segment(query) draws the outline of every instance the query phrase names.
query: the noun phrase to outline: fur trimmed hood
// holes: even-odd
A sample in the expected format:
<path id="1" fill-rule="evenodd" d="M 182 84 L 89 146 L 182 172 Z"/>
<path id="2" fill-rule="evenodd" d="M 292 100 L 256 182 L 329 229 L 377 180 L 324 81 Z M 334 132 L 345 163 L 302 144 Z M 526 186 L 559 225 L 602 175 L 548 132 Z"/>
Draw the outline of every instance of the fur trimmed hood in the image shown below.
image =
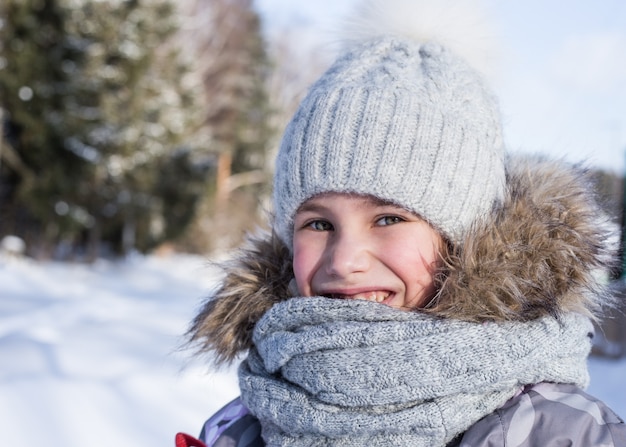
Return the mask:
<path id="1" fill-rule="evenodd" d="M 611 267 L 617 242 L 616 229 L 597 205 L 587 172 L 581 168 L 558 162 L 529 157 L 518 157 L 507 160 L 507 185 L 505 201 L 485 220 L 477 222 L 461 244 L 449 248 L 449 252 L 444 254 L 444 265 L 438 277 L 439 291 L 427 309 L 419 310 L 439 317 L 478 322 L 489 321 L 527 321 L 546 315 L 558 316 L 570 311 L 594 315 L 610 301 L 599 278 L 601 272 Z M 256 323 L 273 304 L 290 298 L 289 284 L 293 277 L 290 251 L 276 236 L 266 233 L 248 241 L 233 260 L 224 265 L 225 278 L 219 289 L 203 305 L 191 325 L 187 335 L 190 342 L 200 353 L 213 352 L 217 363 L 229 362 L 252 347 L 252 332 Z"/>

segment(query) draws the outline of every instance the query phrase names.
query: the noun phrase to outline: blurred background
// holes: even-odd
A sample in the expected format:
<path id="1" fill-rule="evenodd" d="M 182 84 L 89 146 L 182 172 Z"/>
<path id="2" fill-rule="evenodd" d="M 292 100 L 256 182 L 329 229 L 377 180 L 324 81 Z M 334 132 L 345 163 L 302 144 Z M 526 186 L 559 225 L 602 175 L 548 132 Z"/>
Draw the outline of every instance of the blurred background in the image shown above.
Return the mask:
<path id="1" fill-rule="evenodd" d="M 52 375 L 67 387 L 82 373 L 99 384 L 124 377 L 134 384 L 152 376 L 155 386 L 133 397 L 120 397 L 120 407 L 83 388 L 74 390 L 109 411 L 105 419 L 125 405 L 144 413 L 146 396 L 156 389 L 172 391 L 161 397 L 175 407 L 176 396 L 182 396 L 188 410 L 211 400 L 211 410 L 226 397 L 212 400 L 217 390 L 202 388 L 199 369 L 177 376 L 185 391 L 174 385 L 179 357 L 156 379 L 136 363 L 119 361 L 113 370 L 95 362 L 91 371 L 79 360 L 91 351 L 89 347 L 64 344 L 70 319 L 72 339 L 95 328 L 94 339 L 120 341 L 103 348 L 110 357 L 119 354 L 154 360 L 174 350 L 198 301 L 217 280 L 201 267 L 241 243 L 246 232 L 264 224 L 269 210 L 273 162 L 284 126 L 309 86 L 333 61 L 342 18 L 348 17 L 356 0 L 1 0 L 0 9 L 0 363 L 0 419 L 25 421 L 34 410 L 23 402 L 25 388 L 46 394 L 49 406 L 59 406 L 62 392 Z M 501 104 L 506 144 L 511 152 L 539 153 L 586 165 L 593 173 L 599 198 L 617 226 L 624 227 L 626 132 L 626 5 L 622 0 L 600 2 L 545 0 L 507 1 L 487 0 L 495 46 L 489 76 Z M 599 327 L 594 356 L 618 361 L 626 357 L 626 323 L 623 312 L 615 311 Z M 626 294 L 623 263 L 604 279 L 621 302 Z M 72 428 L 58 432 L 59 445 L 73 445 Z M 163 340 L 162 350 L 147 355 L 146 345 Z M 150 296 L 157 307 L 147 313 L 143 307 Z M 163 412 L 153 419 L 183 421 Z M 193 427 L 209 414 L 192 415 Z M 126 312 L 139 312 L 143 318 L 127 318 Z M 153 337 L 145 337 L 147 324 L 152 324 Z M 23 382 L 28 377 L 40 377 L 40 382 Z M 59 428 L 51 423 L 45 428 L 52 433 Z M 109 446 L 122 438 L 105 438 Z M 44 441 L 32 434 L 31 443 Z M 27 369 L 6 366 L 9 361 Z M 618 400 L 626 400 L 623 387 Z"/>
<path id="2" fill-rule="evenodd" d="M 99 0 L 4 0 L 0 9 L 0 119 L 3 127 L 0 148 L 0 236 L 17 236 L 24 242 L 24 253 L 32 258 L 80 261 L 163 250 L 208 254 L 239 244 L 245 231 L 263 222 L 269 207 L 273 160 L 283 127 L 310 83 L 329 65 L 334 55 L 334 37 L 356 1 L 218 0 Z M 617 0 L 592 5 L 584 1 L 562 1 L 488 2 L 492 25 L 488 33 L 493 39 L 490 76 L 503 110 L 506 143 L 511 151 L 539 152 L 576 162 L 584 161 L 597 175 L 599 191 L 616 222 L 621 218 L 626 132 L 626 5 Z"/>

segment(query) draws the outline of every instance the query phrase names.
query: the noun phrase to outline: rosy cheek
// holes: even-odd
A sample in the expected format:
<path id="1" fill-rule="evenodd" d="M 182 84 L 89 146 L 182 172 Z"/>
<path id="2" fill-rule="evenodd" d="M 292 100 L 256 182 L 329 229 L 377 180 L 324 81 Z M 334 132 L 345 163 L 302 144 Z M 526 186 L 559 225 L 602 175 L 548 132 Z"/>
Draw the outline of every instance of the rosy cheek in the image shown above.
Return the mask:
<path id="1" fill-rule="evenodd" d="M 299 293 L 304 296 L 311 296 L 310 278 L 312 275 L 311 263 L 307 262 L 308 258 L 305 252 L 294 250 L 293 267 L 294 274 Z"/>

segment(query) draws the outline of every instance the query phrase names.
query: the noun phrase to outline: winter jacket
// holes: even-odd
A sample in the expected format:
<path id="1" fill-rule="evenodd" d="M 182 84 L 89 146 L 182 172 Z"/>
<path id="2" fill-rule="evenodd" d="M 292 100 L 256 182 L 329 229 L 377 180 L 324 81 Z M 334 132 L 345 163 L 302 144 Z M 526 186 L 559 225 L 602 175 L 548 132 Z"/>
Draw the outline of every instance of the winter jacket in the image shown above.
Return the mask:
<path id="1" fill-rule="evenodd" d="M 569 446 L 574 447 L 605 446 L 626 446 L 626 426 L 620 418 L 601 402 L 572 385 L 543 383 L 527 387 L 498 410 L 485 417 L 448 445 L 450 447 L 503 447 Z M 235 447 L 261 447 L 265 445 L 261 436 L 261 425 L 248 411 L 238 398 L 225 406 L 205 423 L 199 438 L 208 447 L 230 446 Z M 176 447 L 193 447 L 197 444 L 182 444 Z"/>
<path id="2" fill-rule="evenodd" d="M 495 321 L 529 321 L 547 315 L 557 317 L 566 312 L 595 313 L 608 301 L 597 273 L 611 264 L 613 232 L 595 202 L 587 173 L 579 168 L 533 158 L 518 158 L 507 161 L 507 197 L 488 219 L 478 223 L 461 243 L 451 247 L 446 255 L 445 276 L 435 300 L 423 312 L 442 317 L 476 322 Z M 488 414 L 449 444 L 455 446 L 529 446 L 570 445 L 574 446 L 611 445 L 626 447 L 626 427 L 621 419 L 603 404 L 570 384 L 520 383 L 520 392 L 496 411 Z M 200 352 L 211 352 L 219 363 L 232 361 L 253 346 L 251 335 L 256 322 L 276 303 L 294 295 L 289 285 L 293 277 L 289 250 L 277 239 L 270 234 L 261 236 L 242 249 L 239 257 L 225 266 L 225 278 L 219 290 L 206 302 L 190 328 L 189 336 Z M 211 445 L 260 445 L 260 424 L 237 399 L 206 422 L 201 438 Z"/>

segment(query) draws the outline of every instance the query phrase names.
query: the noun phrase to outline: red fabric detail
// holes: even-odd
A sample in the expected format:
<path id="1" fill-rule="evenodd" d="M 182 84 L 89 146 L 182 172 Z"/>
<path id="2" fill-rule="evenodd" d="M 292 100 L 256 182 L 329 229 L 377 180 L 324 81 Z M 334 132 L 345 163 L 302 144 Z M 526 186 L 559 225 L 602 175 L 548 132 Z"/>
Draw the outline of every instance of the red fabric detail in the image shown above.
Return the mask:
<path id="1" fill-rule="evenodd" d="M 208 447 L 205 443 L 189 435 L 184 433 L 177 433 L 175 439 L 175 447 Z"/>

